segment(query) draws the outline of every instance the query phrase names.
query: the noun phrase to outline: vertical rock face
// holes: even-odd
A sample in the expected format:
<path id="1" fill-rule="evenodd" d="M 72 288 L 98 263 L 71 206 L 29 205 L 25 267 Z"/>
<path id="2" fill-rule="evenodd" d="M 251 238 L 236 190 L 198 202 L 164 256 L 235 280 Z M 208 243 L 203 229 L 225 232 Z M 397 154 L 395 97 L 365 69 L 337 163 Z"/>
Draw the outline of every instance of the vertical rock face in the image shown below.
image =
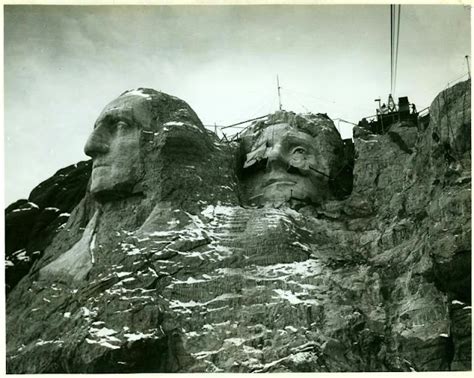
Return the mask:
<path id="1" fill-rule="evenodd" d="M 334 193 L 331 181 L 344 166 L 342 143 L 330 120 L 321 115 L 298 115 L 280 112 L 253 126 L 238 144 L 221 143 L 205 130 L 194 112 L 179 99 L 151 90 L 128 92 L 108 109 L 127 107 L 138 117 L 140 173 L 128 187 L 114 185 L 104 196 L 93 190 L 95 177 L 112 177 L 98 171 L 85 195 L 43 253 L 9 295 L 7 302 L 7 368 L 9 373 L 106 372 L 179 372 L 390 371 L 471 370 L 470 221 L 470 81 L 441 92 L 431 105 L 429 126 L 424 130 L 410 123 L 395 124 L 385 135 L 374 135 L 358 127 L 354 132 L 355 160 L 353 190 Z M 268 190 L 260 182 L 277 170 L 281 190 Z M 86 257 L 86 274 L 78 277 L 70 267 L 82 267 L 80 257 Z M 326 174 L 308 180 L 310 167 Z M 96 165 L 99 145 L 91 154 Z M 110 149 L 119 139 L 104 142 Z M 116 137 L 131 135 L 124 129 Z M 259 201 L 251 200 L 257 191 Z"/>
<path id="2" fill-rule="evenodd" d="M 463 370 L 470 369 L 471 352 L 470 343 L 471 296 L 470 292 L 471 270 L 471 208 L 470 103 L 470 81 L 457 85 L 439 94 L 430 107 L 430 122 L 427 130 L 419 131 L 404 124 L 397 125 L 384 136 L 365 135 L 361 130 L 356 130 L 355 147 L 358 155 L 355 165 L 353 203 L 363 208 L 371 208 L 375 221 L 370 260 L 373 267 L 383 273 L 385 304 L 390 332 L 397 336 L 391 338 L 390 349 L 399 357 L 404 350 L 407 359 L 416 370 L 435 370 L 442 369 Z M 362 159 L 369 163 L 366 170 L 359 163 Z M 363 198 L 372 198 L 370 207 Z"/>

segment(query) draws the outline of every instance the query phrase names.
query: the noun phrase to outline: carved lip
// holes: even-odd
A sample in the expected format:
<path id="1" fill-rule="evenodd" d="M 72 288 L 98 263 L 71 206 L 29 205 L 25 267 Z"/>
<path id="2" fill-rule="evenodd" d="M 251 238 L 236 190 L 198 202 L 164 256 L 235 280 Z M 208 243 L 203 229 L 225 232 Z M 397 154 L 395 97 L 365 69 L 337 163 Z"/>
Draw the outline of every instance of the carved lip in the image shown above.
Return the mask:
<path id="1" fill-rule="evenodd" d="M 265 187 L 276 184 L 281 184 L 292 185 L 296 184 L 296 182 L 287 178 L 270 178 L 264 182 L 263 187 Z"/>
<path id="2" fill-rule="evenodd" d="M 107 167 L 110 165 L 105 163 L 99 162 L 101 163 L 94 163 L 93 165 L 93 169 L 101 167 Z"/>

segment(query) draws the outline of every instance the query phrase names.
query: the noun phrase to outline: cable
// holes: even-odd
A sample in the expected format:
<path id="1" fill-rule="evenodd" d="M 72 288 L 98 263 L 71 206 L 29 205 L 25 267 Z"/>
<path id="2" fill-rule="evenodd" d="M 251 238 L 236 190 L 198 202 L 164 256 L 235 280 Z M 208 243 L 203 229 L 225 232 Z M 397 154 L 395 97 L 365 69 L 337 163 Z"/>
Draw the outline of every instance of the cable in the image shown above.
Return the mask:
<path id="1" fill-rule="evenodd" d="M 307 112 L 309 113 L 311 112 L 306 106 L 305 107 L 301 101 L 301 99 L 293 93 L 287 91 L 287 95 L 291 95 L 289 96 L 296 100 L 296 104 L 297 104 Z"/>
<path id="2" fill-rule="evenodd" d="M 401 5 L 398 5 L 398 12 L 394 5 L 390 5 L 390 32 L 391 54 L 391 73 L 390 75 L 391 79 L 390 90 L 390 94 L 395 95 L 397 78 L 398 64 L 399 42 L 400 27 L 401 11 Z"/>
<path id="3" fill-rule="evenodd" d="M 393 9 L 394 11 L 394 6 L 390 4 L 390 29 L 391 57 L 391 67 L 390 78 L 391 80 L 390 85 L 390 89 L 391 87 L 390 93 L 392 93 L 393 87 L 393 66 L 394 46 L 394 14 Z"/>
<path id="4" fill-rule="evenodd" d="M 336 102 L 332 100 L 330 100 L 319 98 L 309 94 L 309 93 L 301 91 L 286 87 L 286 91 L 288 92 L 292 92 L 296 94 L 300 94 L 306 96 L 304 97 L 309 97 L 313 99 L 318 101 L 325 102 L 329 103 L 336 104 Z"/>
<path id="5" fill-rule="evenodd" d="M 398 5 L 398 16 L 397 25 L 396 40 L 395 57 L 394 76 L 393 93 L 395 96 L 397 79 L 398 62 L 399 42 L 400 25 L 400 21 L 401 5 Z"/>
<path id="6" fill-rule="evenodd" d="M 447 87 L 451 86 L 449 85 L 451 84 L 458 80 L 463 78 L 468 75 L 470 74 L 468 73 L 467 73 L 463 74 L 464 75 L 458 77 L 455 79 L 451 80 L 448 82 L 447 83 Z"/>
<path id="7" fill-rule="evenodd" d="M 249 116 L 249 118 L 254 118 L 258 116 L 260 114 L 266 113 L 268 114 L 273 112 L 272 110 L 268 111 L 268 110 L 270 107 L 270 102 L 273 102 L 273 99 L 267 97 L 266 100 L 260 102 L 260 105 L 256 111 L 252 112 Z"/>

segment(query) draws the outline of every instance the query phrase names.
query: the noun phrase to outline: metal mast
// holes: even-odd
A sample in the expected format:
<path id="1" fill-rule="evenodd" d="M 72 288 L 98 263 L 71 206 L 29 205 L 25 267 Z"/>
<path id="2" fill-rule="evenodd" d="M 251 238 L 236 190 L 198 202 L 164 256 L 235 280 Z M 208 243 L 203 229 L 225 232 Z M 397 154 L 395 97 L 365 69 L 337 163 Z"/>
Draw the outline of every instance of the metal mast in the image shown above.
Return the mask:
<path id="1" fill-rule="evenodd" d="M 279 106 L 279 110 L 282 110 L 281 95 L 280 90 L 281 88 L 279 82 L 279 78 L 277 74 L 277 88 L 278 92 Z"/>
<path id="2" fill-rule="evenodd" d="M 470 80 L 471 78 L 470 66 L 469 59 L 469 55 L 466 55 L 465 57 L 467 62 L 468 74 Z"/>

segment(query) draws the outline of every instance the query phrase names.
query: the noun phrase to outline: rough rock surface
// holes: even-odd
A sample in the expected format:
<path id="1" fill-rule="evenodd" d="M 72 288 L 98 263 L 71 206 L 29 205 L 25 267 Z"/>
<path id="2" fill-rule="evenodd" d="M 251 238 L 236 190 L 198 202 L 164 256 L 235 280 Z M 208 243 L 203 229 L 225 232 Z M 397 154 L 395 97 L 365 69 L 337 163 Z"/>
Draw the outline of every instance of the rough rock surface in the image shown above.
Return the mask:
<path id="1" fill-rule="evenodd" d="M 354 132 L 355 158 L 353 192 L 346 198 L 296 209 L 241 207 L 237 176 L 238 146 L 220 143 L 210 135 L 201 135 L 203 144 L 188 144 L 192 157 L 178 149 L 180 136 L 172 144 L 161 143 L 160 192 L 152 206 L 146 207 L 135 198 L 98 205 L 87 194 L 37 262 L 9 295 L 7 302 L 7 371 L 11 373 L 172 372 L 398 371 L 471 370 L 471 236 L 470 81 L 456 85 L 437 96 L 430 108 L 430 122 L 426 130 L 407 123 L 396 124 L 385 135 L 375 135 L 357 127 Z M 102 227 L 96 235 L 93 266 L 84 281 L 72 282 L 68 278 L 41 276 L 38 271 L 73 246 L 81 237 L 96 211 L 100 211 Z"/>
<path id="2" fill-rule="evenodd" d="M 51 177 L 34 188 L 28 199 L 19 200 L 9 206 L 5 210 L 5 246 L 6 288 L 7 294 L 30 269 L 34 262 L 42 256 L 45 248 L 50 244 L 52 239 L 64 226 L 73 210 L 85 195 L 88 181 L 90 176 L 91 162 L 87 161 L 69 166 L 60 170 Z"/>

